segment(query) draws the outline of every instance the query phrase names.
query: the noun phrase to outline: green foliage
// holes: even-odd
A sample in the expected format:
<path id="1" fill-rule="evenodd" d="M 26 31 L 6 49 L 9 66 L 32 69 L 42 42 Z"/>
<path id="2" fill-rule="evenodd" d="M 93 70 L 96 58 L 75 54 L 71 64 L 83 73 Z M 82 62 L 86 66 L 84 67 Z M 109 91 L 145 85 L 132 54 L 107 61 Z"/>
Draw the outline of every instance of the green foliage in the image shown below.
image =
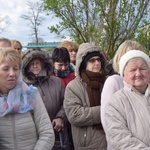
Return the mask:
<path id="1" fill-rule="evenodd" d="M 111 59 L 118 47 L 124 40 L 129 39 L 135 38 L 137 34 L 136 32 L 139 27 L 144 24 L 144 21 L 148 21 L 150 14 L 149 8 L 150 0 L 81 0 L 43 0 L 44 5 L 45 9 L 49 14 L 54 12 L 55 17 L 59 18 L 60 22 L 54 26 L 49 27 L 50 31 L 55 33 L 60 36 L 64 36 L 62 31 L 66 30 L 70 33 L 70 37 L 75 40 L 79 44 L 85 42 L 90 42 L 101 47 L 105 52 L 108 56 L 109 59 Z"/>
<path id="2" fill-rule="evenodd" d="M 150 24 L 148 25 L 146 25 L 142 27 L 138 30 L 137 31 L 137 35 L 136 40 L 140 42 L 144 49 L 147 53 L 148 54 L 150 54 L 149 52 L 150 50 L 148 47 L 148 45 L 150 42 Z"/>

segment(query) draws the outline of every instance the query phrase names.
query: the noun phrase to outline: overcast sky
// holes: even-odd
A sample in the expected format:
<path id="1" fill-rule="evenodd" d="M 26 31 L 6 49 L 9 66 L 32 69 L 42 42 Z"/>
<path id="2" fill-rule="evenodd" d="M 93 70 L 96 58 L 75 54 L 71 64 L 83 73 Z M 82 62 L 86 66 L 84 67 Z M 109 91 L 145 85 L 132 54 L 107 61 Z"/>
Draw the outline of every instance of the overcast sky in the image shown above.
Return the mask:
<path id="1" fill-rule="evenodd" d="M 30 28 L 28 26 L 28 22 L 20 18 L 21 14 L 24 14 L 29 11 L 28 10 L 27 0 L 0 0 L 0 15 L 3 16 L 8 16 L 9 18 L 9 24 L 7 25 L 7 29 L 0 35 L 1 37 L 5 37 L 11 39 L 16 39 L 20 41 L 23 45 L 29 42 L 31 42 L 32 39 L 29 36 L 30 32 Z M 51 17 L 45 16 L 46 18 L 46 20 L 45 20 L 40 28 L 40 38 L 41 36 L 44 40 L 45 41 L 50 42 L 54 42 L 52 41 L 58 42 L 63 39 L 58 38 L 56 35 L 49 32 L 48 27 L 49 26 L 56 24 L 59 21 L 56 19 L 51 19 Z M 30 0 L 32 3 L 32 1 L 35 2 L 39 0 Z"/>

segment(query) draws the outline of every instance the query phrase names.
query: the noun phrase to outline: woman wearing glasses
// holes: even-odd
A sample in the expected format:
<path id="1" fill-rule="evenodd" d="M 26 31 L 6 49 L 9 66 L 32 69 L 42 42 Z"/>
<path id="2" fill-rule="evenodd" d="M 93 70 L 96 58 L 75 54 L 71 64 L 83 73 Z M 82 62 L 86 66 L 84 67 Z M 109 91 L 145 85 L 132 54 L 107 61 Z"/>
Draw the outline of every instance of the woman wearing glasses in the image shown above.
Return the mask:
<path id="1" fill-rule="evenodd" d="M 79 47 L 76 60 L 76 71 L 75 69 L 76 78 L 68 83 L 65 93 L 64 108 L 68 119 L 71 124 L 72 129 L 72 133 L 75 150 L 81 149 L 98 150 L 106 150 L 106 140 L 104 130 L 103 130 L 100 118 L 100 105 L 101 93 L 106 77 L 105 64 L 105 60 L 103 54 L 100 53 L 100 49 L 99 48 L 88 43 L 84 43 L 79 46 Z"/>

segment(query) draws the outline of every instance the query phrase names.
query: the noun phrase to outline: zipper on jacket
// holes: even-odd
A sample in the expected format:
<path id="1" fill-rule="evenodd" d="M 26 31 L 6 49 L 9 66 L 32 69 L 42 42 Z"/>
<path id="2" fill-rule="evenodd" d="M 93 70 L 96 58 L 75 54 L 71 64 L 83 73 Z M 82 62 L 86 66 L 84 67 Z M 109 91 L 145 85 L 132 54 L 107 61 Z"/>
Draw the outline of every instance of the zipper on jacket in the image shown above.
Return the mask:
<path id="1" fill-rule="evenodd" d="M 86 146 L 86 142 L 87 132 L 85 130 L 84 137 L 84 146 Z"/>
<path id="2" fill-rule="evenodd" d="M 45 96 L 44 92 L 42 88 L 42 84 L 44 83 L 38 83 L 40 84 L 36 87 L 39 87 L 40 91 L 41 89 L 41 93 L 44 97 Z"/>
<path id="3" fill-rule="evenodd" d="M 17 148 L 17 144 L 16 139 L 17 141 L 16 137 L 16 133 L 15 122 L 15 115 L 12 115 L 11 120 L 12 118 L 12 124 L 13 134 L 14 148 L 15 150 L 19 150 Z"/>

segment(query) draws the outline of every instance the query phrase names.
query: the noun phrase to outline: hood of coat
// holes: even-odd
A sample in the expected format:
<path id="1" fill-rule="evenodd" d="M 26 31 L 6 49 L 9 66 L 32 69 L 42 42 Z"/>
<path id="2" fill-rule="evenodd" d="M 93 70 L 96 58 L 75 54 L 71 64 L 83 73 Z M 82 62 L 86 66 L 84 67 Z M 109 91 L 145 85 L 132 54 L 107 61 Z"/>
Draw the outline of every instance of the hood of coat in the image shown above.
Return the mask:
<path id="1" fill-rule="evenodd" d="M 42 81 L 43 81 L 49 78 L 50 74 L 51 75 L 53 71 L 53 65 L 51 57 L 50 58 L 49 54 L 42 50 L 38 49 L 32 49 L 34 50 L 30 50 L 23 56 L 22 61 L 22 72 L 24 81 L 28 84 L 34 84 L 36 82 L 37 78 L 37 77 L 34 76 L 33 73 L 29 72 L 28 70 L 28 66 L 31 61 L 36 58 L 40 58 L 42 61 L 43 59 L 43 61 L 45 65 L 44 64 L 44 69 L 42 70 L 40 74 L 41 74 L 41 77 Z"/>
<path id="2" fill-rule="evenodd" d="M 80 70 L 79 70 L 83 60 L 85 56 L 89 53 L 94 52 L 98 52 L 102 55 L 100 51 L 99 47 L 92 45 L 89 43 L 84 43 L 80 45 L 77 53 L 76 59 L 76 63 L 75 74 L 76 76 L 80 76 Z"/>

